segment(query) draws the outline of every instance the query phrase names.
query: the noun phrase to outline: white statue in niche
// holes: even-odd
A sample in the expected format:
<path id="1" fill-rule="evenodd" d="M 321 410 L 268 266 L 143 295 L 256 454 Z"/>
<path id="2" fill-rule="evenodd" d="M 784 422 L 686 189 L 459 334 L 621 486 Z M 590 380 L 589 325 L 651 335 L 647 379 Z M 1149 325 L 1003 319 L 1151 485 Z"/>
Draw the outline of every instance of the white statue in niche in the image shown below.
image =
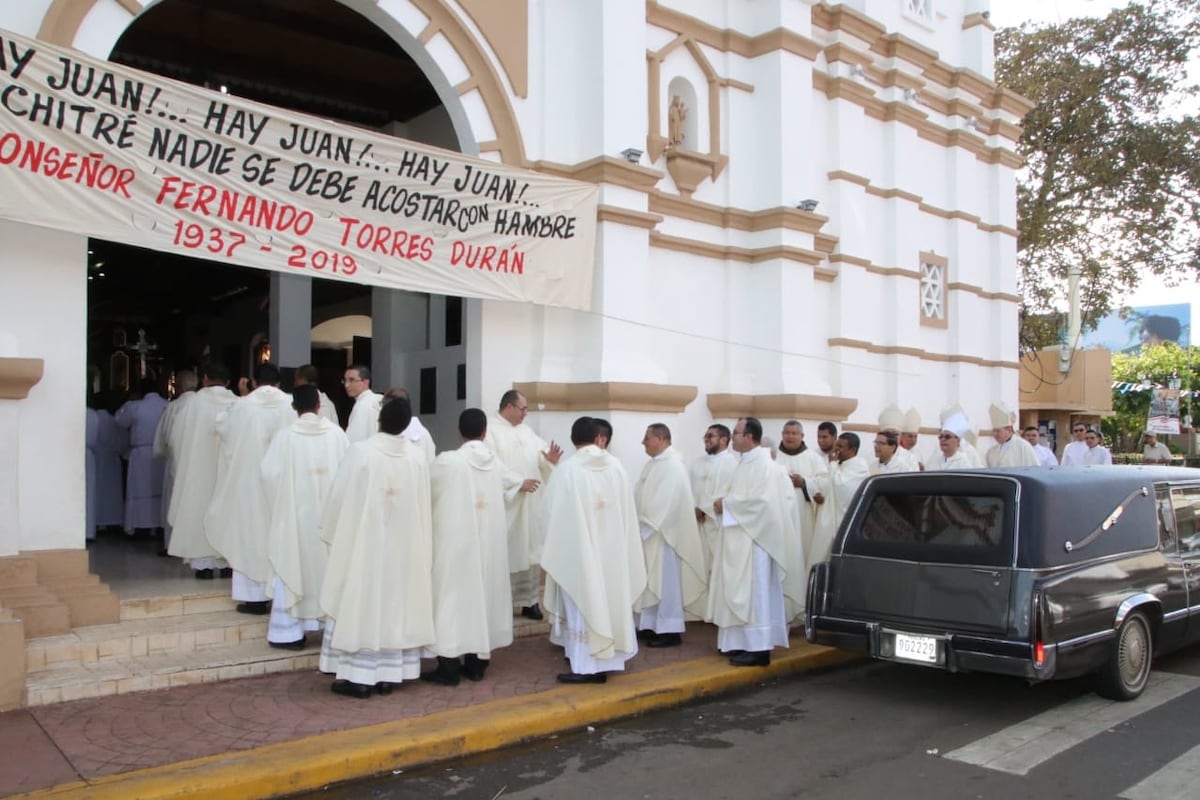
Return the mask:
<path id="1" fill-rule="evenodd" d="M 684 126 L 688 112 L 688 108 L 679 95 L 674 95 L 669 106 L 668 117 L 668 147 L 672 148 L 681 146 L 686 136 Z"/>

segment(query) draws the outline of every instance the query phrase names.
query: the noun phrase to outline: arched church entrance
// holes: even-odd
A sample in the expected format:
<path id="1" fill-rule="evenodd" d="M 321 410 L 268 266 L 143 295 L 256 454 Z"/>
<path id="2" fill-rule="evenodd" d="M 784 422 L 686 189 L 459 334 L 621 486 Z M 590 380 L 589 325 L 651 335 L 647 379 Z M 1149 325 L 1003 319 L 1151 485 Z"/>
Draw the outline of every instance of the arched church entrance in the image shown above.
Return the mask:
<path id="1" fill-rule="evenodd" d="M 440 442 L 451 443 L 458 411 L 465 407 L 467 375 L 463 298 L 378 288 L 305 274 L 278 273 L 236 264 L 237 258 L 215 261 L 150 250 L 119 241 L 91 239 L 88 246 L 88 381 L 94 404 L 113 412 L 148 379 L 168 387 L 177 372 L 213 361 L 226 365 L 234 379 L 249 375 L 256 363 L 269 360 L 282 368 L 287 389 L 293 368 L 310 362 L 319 369 L 321 389 L 337 404 L 344 425 L 351 403 L 340 381 L 345 368 L 354 362 L 372 365 L 376 390 L 405 385 L 413 398 L 415 410 Z M 463 135 L 456 95 L 448 106 L 427 73 L 430 60 L 415 39 L 406 43 L 426 65 L 421 66 L 395 36 L 357 10 L 358 0 L 160 0 L 146 5 L 119 36 L 108 57 L 111 61 L 231 95 L 455 151 L 476 151 L 476 143 Z M 179 592 L 162 581 L 190 581 L 192 573 L 173 559 L 156 559 L 161 544 L 154 536 L 128 537 L 118 525 L 91 547 L 92 570 L 125 597 Z"/>

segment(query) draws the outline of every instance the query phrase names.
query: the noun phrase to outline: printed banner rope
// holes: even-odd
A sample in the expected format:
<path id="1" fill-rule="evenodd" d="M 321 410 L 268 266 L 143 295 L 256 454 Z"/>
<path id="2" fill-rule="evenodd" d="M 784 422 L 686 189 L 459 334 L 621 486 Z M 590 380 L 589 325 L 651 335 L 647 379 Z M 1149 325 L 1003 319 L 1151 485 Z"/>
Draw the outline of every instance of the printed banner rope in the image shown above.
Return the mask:
<path id="1" fill-rule="evenodd" d="M 499 164 L 207 90 L 0 30 L 0 217 L 18 221 L 226 263 L 430 293 L 527 302 L 585 310 L 591 307 L 598 187 Z"/>

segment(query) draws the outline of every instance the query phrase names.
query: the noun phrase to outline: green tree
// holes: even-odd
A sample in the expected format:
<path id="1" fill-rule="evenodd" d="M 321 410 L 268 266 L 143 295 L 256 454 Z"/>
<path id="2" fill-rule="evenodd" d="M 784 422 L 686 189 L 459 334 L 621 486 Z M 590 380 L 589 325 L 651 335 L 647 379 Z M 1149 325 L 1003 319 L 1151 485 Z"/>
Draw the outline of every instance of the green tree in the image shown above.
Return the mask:
<path id="1" fill-rule="evenodd" d="M 1166 386 L 1172 377 L 1177 377 L 1184 391 L 1200 389 L 1200 347 L 1182 348 L 1172 342 L 1147 348 L 1136 354 L 1115 353 L 1112 359 L 1114 417 L 1103 420 L 1102 429 L 1114 452 L 1126 452 L 1141 451 L 1137 443 L 1146 426 L 1151 394 L 1149 389 L 1128 389 L 1128 383 L 1137 386 L 1153 385 Z M 1185 400 L 1181 405 L 1181 414 L 1191 413 L 1193 417 L 1200 408 L 1196 403 Z"/>
<path id="2" fill-rule="evenodd" d="M 1117 299 L 1149 274 L 1188 281 L 1200 273 L 1200 120 L 1179 110 L 1196 97 L 1196 87 L 1186 83 L 1186 64 L 1200 42 L 1200 4 L 1194 0 L 1146 0 L 1113 11 L 1103 18 L 1078 18 L 1054 25 L 1000 29 L 996 37 L 996 80 L 1037 104 L 1025 118 L 1018 148 L 1027 165 L 1018 175 L 1019 284 L 1025 301 L 1022 310 L 1022 347 L 1033 348 L 1055 343 L 1059 332 L 1055 317 L 1046 313 L 1062 309 L 1069 268 L 1080 270 L 1083 317 L 1087 327 L 1109 312 Z"/>

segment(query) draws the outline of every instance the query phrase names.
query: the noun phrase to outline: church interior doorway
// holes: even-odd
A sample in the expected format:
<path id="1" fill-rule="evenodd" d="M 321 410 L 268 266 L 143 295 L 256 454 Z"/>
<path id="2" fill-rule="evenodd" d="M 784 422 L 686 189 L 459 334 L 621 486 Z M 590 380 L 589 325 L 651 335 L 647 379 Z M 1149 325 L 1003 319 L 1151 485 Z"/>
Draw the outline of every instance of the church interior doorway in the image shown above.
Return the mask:
<path id="1" fill-rule="evenodd" d="M 110 57 L 112 61 L 221 92 L 453 150 L 461 149 L 447 110 L 418 64 L 393 38 L 352 8 L 352 0 L 164 0 L 148 5 L 122 34 Z M 248 375 L 256 361 L 277 361 L 269 337 L 271 272 L 154 251 L 96 238 L 88 247 L 88 376 L 88 392 L 114 411 L 145 376 L 168 384 L 175 371 L 215 360 L 224 364 L 235 378 Z M 464 316 L 462 299 L 381 290 L 345 281 L 319 279 L 312 281 L 310 362 L 318 368 L 322 390 L 337 404 L 344 423 L 350 404 L 340 380 L 349 363 L 401 364 L 390 376 L 390 385 L 407 384 L 418 412 L 428 416 L 436 435 L 463 405 L 465 377 Z M 131 546 L 125 536 L 113 536 L 91 548 L 104 556 L 92 568 L 124 596 L 146 595 L 147 588 L 135 586 L 139 573 L 151 573 L 155 582 L 171 576 L 171 568 L 150 568 L 144 558 L 158 547 L 152 540 Z M 372 311 L 380 307 L 381 292 L 405 296 L 385 306 L 415 317 L 403 337 L 372 338 Z M 439 403 L 438 383 L 451 386 Z M 129 562 L 111 542 L 126 548 Z M 192 575 L 181 567 L 180 578 Z"/>

